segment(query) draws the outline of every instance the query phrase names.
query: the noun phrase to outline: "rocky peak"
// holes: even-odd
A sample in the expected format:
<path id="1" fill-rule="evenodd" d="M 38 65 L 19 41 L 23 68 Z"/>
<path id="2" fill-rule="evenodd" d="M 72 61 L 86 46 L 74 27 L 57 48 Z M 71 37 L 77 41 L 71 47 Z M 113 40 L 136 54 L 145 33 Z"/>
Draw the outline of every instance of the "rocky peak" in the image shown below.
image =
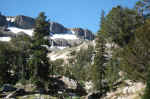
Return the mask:
<path id="1" fill-rule="evenodd" d="M 35 20 L 32 18 L 27 16 L 19 15 L 20 16 L 16 16 L 14 22 L 14 24 L 18 27 L 25 29 L 29 29 L 34 27 L 35 25 Z"/>
<path id="2" fill-rule="evenodd" d="M 66 33 L 67 32 L 67 28 L 66 28 L 62 25 L 56 22 L 49 22 L 50 26 L 50 32 L 57 34 L 62 33 Z"/>
<path id="3" fill-rule="evenodd" d="M 3 16 L 0 12 L 0 26 L 6 26 L 7 25 L 7 21 L 5 16 Z"/>

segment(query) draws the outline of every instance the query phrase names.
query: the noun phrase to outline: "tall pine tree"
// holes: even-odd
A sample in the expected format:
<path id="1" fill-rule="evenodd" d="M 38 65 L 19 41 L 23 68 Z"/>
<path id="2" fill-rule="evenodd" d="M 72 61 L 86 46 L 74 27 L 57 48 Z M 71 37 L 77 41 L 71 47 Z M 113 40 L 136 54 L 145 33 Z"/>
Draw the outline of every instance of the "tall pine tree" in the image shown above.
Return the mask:
<path id="1" fill-rule="evenodd" d="M 48 44 L 50 44 L 48 40 L 47 38 L 46 40 L 46 36 L 49 36 L 50 31 L 49 30 L 49 24 L 44 13 L 45 12 L 41 12 L 36 19 L 36 24 L 35 26 L 33 40 L 31 58 L 29 61 L 29 66 L 30 64 L 32 78 L 36 80 L 35 81 L 43 82 L 46 83 L 43 81 L 46 81 L 48 76 L 50 67 L 49 60 L 47 56 L 48 52 L 47 48 L 44 46 L 51 46 Z"/>
<path id="2" fill-rule="evenodd" d="M 106 42 L 103 35 L 102 34 L 100 30 L 97 35 L 96 42 L 95 50 L 95 54 L 93 68 L 93 77 L 94 89 L 96 89 L 96 92 L 97 90 L 100 94 L 101 95 L 106 92 L 107 89 L 105 87 L 105 78 L 106 64 L 105 64 L 107 60 L 106 59 Z M 101 23 L 100 28 L 103 24 L 104 20 L 104 11 L 101 16 Z"/>

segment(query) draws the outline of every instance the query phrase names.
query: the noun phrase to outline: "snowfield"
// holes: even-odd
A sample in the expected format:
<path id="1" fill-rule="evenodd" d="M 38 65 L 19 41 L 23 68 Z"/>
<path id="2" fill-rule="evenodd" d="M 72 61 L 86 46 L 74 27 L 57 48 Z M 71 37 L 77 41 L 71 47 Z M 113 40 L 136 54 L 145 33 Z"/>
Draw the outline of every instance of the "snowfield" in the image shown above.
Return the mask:
<path id="1" fill-rule="evenodd" d="M 76 35 L 72 34 L 53 34 L 51 38 L 52 39 L 61 39 L 72 40 L 79 39 Z"/>
<path id="2" fill-rule="evenodd" d="M 26 34 L 30 36 L 33 36 L 33 29 L 23 29 L 15 27 L 8 27 L 8 29 L 12 32 L 16 34 L 20 32 L 24 32 Z"/>
<path id="3" fill-rule="evenodd" d="M 65 33 L 61 33 L 59 34 L 52 34 L 51 39 L 60 39 L 73 40 L 79 39 L 77 36 L 72 33 L 68 33 L 64 34 Z M 8 29 L 12 32 L 16 34 L 20 32 L 24 32 L 26 34 L 30 36 L 33 36 L 33 29 L 23 29 L 15 27 L 8 27 Z"/>
<path id="4" fill-rule="evenodd" d="M 2 41 L 7 42 L 11 40 L 11 37 L 0 37 L 0 41 Z"/>

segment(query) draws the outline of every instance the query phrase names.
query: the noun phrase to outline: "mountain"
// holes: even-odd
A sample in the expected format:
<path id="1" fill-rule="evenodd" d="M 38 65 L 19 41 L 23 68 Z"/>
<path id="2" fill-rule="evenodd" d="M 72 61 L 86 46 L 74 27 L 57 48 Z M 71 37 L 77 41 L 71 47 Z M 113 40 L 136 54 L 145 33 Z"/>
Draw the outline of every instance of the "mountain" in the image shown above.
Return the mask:
<path id="1" fill-rule="evenodd" d="M 5 16 L 0 13 L 0 26 L 4 26 L 7 25 L 7 21 Z"/>
<path id="2" fill-rule="evenodd" d="M 49 26 L 50 32 L 50 36 L 49 38 L 51 42 L 52 46 L 63 47 L 68 47 L 78 45 L 82 43 L 83 41 L 88 40 L 94 40 L 95 36 L 90 30 L 81 28 L 69 28 L 65 27 L 61 24 L 57 22 L 53 22 L 51 21 L 49 22 L 50 28 Z M 26 34 L 32 37 L 34 35 L 33 33 L 33 29 L 35 25 L 35 19 L 31 17 L 22 15 L 14 16 L 5 16 L 0 14 L 0 26 L 1 34 L 0 32 L 1 36 L 0 40 L 5 42 L 4 37 L 11 37 L 15 35 L 22 34 L 20 33 Z M 12 34 L 11 36 L 7 34 Z M 3 35 L 3 39 L 2 37 L 1 35 Z M 8 32 L 10 33 L 5 33 Z M 7 39 L 6 41 L 8 41 Z"/>

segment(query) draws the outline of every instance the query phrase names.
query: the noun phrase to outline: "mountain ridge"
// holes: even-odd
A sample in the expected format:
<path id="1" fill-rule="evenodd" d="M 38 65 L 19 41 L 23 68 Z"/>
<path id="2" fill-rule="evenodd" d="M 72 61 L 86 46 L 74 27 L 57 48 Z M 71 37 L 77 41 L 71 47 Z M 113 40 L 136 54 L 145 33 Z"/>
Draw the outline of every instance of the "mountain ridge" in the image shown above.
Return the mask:
<path id="1" fill-rule="evenodd" d="M 80 27 L 72 28 L 68 28 L 61 24 L 57 22 L 49 21 L 50 39 L 49 37 L 51 44 L 52 45 L 54 46 L 69 47 L 81 44 L 84 40 L 94 40 L 95 36 L 90 30 L 81 28 Z M 14 16 L 7 16 L 0 14 L 0 23 L 1 21 L 0 27 L 1 27 L 0 29 L 2 33 L 3 37 L 7 37 L 9 36 L 8 34 L 18 35 L 23 34 L 25 34 L 29 36 L 33 36 L 35 34 L 33 34 L 35 23 L 35 19 L 31 17 L 22 15 Z M 3 41 L 4 41 L 5 38 L 1 38 L 0 40 Z M 6 41 L 8 41 L 7 39 Z M 5 35 L 6 34 L 8 35 Z M 9 39 L 10 41 L 10 38 Z"/>

